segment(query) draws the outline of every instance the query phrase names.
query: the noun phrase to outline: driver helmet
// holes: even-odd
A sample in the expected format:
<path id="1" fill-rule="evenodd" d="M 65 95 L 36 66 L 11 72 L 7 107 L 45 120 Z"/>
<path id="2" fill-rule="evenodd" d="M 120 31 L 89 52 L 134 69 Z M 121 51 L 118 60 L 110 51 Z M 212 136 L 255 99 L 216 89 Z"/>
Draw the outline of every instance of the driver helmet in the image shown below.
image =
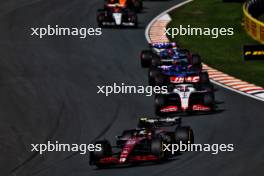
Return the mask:
<path id="1" fill-rule="evenodd" d="M 139 135 L 146 135 L 147 134 L 147 130 L 146 129 L 142 129 L 139 131 Z"/>

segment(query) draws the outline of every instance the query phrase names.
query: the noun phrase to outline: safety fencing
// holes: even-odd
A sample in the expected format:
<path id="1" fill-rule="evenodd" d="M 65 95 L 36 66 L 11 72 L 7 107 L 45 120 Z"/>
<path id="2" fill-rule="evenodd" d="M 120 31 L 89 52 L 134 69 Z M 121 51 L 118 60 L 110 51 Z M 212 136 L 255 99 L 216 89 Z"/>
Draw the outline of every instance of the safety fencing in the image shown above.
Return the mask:
<path id="1" fill-rule="evenodd" d="M 249 0 L 244 4 L 243 8 L 244 16 L 245 29 L 250 36 L 256 40 L 264 44 L 264 23 L 257 19 L 260 15 L 264 14 L 264 0 Z"/>

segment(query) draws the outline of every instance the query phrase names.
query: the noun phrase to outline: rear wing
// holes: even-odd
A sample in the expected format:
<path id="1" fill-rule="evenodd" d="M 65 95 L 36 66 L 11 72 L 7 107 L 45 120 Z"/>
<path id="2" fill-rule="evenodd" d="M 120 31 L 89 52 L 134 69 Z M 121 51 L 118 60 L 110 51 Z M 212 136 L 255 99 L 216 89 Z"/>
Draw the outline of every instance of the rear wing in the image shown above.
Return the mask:
<path id="1" fill-rule="evenodd" d="M 116 7 L 124 8 L 126 6 L 124 4 L 116 3 L 112 4 L 106 4 L 105 7 L 113 8 Z"/>
<path id="2" fill-rule="evenodd" d="M 181 118 L 179 117 L 168 117 L 164 118 L 140 118 L 138 124 L 138 125 L 140 128 L 144 127 L 148 128 L 163 127 L 168 127 L 178 125 L 182 124 L 181 123 Z"/>
<path id="3" fill-rule="evenodd" d="M 174 42 L 157 42 L 155 43 L 151 43 L 149 44 L 151 48 L 160 49 L 165 49 L 178 47 L 176 43 Z"/>

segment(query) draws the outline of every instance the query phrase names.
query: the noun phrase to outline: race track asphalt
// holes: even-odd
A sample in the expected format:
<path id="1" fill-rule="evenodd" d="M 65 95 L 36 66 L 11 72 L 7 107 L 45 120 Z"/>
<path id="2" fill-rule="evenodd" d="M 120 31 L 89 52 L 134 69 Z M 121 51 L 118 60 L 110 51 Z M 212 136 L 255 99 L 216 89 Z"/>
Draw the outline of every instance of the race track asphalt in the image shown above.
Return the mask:
<path id="1" fill-rule="evenodd" d="M 42 39 L 32 38 L 30 28 L 57 24 L 62 26 L 91 27 L 97 27 L 95 16 L 96 10 L 102 6 L 102 2 L 98 0 L 7 0 L 0 3 L 0 134 L 0 176 L 27 176 L 149 176 L 257 176 L 263 176 L 264 154 L 264 117 L 263 113 L 264 103 L 218 87 L 216 98 L 218 102 L 219 113 L 208 115 L 193 116 L 184 118 L 183 123 L 193 127 L 195 134 L 196 143 L 233 143 L 235 147 L 235 152 L 226 152 L 215 155 L 204 152 L 183 153 L 174 160 L 163 164 L 101 170 L 89 166 L 89 156 L 65 152 L 54 152 L 41 155 L 30 151 L 32 143 L 45 143 L 49 140 L 57 140 L 61 143 L 90 143 L 98 139 L 112 139 L 124 129 L 134 128 L 137 123 L 137 118 L 141 116 L 153 116 L 153 98 L 140 95 L 116 95 L 108 97 L 97 93 L 97 85 L 107 85 L 115 82 L 130 85 L 147 85 L 147 71 L 140 68 L 139 59 L 139 54 L 141 50 L 147 47 L 144 32 L 146 26 L 150 20 L 163 11 L 179 2 L 175 0 L 167 1 L 146 1 L 144 10 L 139 16 L 139 29 L 103 29 L 103 35 L 99 37 L 92 36 L 85 39 L 80 39 L 72 37 L 56 38 L 51 37 Z"/>

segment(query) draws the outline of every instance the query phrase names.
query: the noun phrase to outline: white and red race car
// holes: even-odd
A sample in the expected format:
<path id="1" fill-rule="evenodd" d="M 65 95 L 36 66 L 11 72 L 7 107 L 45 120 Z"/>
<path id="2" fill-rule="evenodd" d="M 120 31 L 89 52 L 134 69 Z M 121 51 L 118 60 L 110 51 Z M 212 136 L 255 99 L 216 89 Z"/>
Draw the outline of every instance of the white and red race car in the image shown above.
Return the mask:
<path id="1" fill-rule="evenodd" d="M 157 94 L 155 97 L 155 112 L 156 114 L 161 116 L 167 114 L 183 113 L 202 112 L 210 112 L 214 111 L 215 108 L 214 91 L 213 85 L 209 84 L 193 85 L 195 84 L 181 84 L 177 85 L 173 85 L 173 86 L 168 88 L 168 92 L 164 94 Z"/>

